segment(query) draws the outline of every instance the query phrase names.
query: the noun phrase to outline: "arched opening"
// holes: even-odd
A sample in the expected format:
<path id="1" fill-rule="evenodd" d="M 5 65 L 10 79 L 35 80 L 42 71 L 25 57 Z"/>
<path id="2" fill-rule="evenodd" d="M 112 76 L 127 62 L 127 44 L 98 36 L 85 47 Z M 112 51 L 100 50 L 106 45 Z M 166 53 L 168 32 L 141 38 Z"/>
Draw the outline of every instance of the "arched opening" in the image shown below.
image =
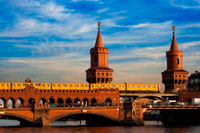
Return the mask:
<path id="1" fill-rule="evenodd" d="M 31 98 L 28 100 L 28 104 L 30 107 L 34 107 L 35 101 L 33 98 Z"/>
<path id="2" fill-rule="evenodd" d="M 27 126 L 31 126 L 32 122 L 31 124 L 31 119 L 26 117 L 23 117 L 23 115 L 21 115 L 14 113 L 8 113 L 5 115 L 1 115 L 1 120 L 2 118 L 1 123 L 1 125 L 4 125 L 4 122 L 7 127 L 12 126 L 25 126 L 23 127 Z"/>
<path id="3" fill-rule="evenodd" d="M 82 106 L 88 106 L 89 104 L 89 102 L 87 98 L 84 98 L 82 102 Z"/>
<path id="4" fill-rule="evenodd" d="M 76 107 L 80 107 L 81 106 L 81 102 L 79 98 L 77 98 L 74 100 L 74 104 L 72 104 Z"/>
<path id="5" fill-rule="evenodd" d="M 61 98 L 60 97 L 57 101 L 57 107 L 63 107 L 64 105 L 63 99 Z"/>
<path id="6" fill-rule="evenodd" d="M 7 103 L 7 107 L 10 108 L 14 108 L 15 102 L 13 98 L 9 98 L 11 99 L 8 99 Z"/>
<path id="7" fill-rule="evenodd" d="M 78 98 L 77 97 L 74 101 L 74 103 L 80 103 L 80 99 Z"/>
<path id="8" fill-rule="evenodd" d="M 177 63 L 179 66 L 180 62 L 179 58 L 177 58 L 177 59 Z"/>
<path id="9" fill-rule="evenodd" d="M 6 107 L 6 102 L 4 98 L 1 98 L 0 101 L 0 108 L 2 108 Z"/>
<path id="10" fill-rule="evenodd" d="M 18 98 L 16 101 L 16 107 L 19 108 L 23 108 L 24 106 L 24 100 L 22 98 Z"/>
<path id="11" fill-rule="evenodd" d="M 66 101 L 66 105 L 67 107 L 71 107 L 72 105 L 72 100 L 69 98 L 67 98 Z"/>
<path id="12" fill-rule="evenodd" d="M 47 102 L 45 98 L 41 98 L 39 102 L 39 104 L 46 104 Z"/>
<path id="13" fill-rule="evenodd" d="M 107 98 L 105 102 L 106 102 L 106 105 L 111 106 L 112 104 L 112 100 L 109 98 Z"/>
<path id="14" fill-rule="evenodd" d="M 92 98 L 91 101 L 91 106 L 96 106 L 97 104 L 97 100 L 94 98 Z"/>
<path id="15" fill-rule="evenodd" d="M 116 125 L 116 124 L 118 120 L 114 118 L 113 117 L 102 113 L 98 113 L 98 114 L 94 112 L 80 113 L 82 112 L 71 112 L 73 113 L 68 113 L 65 115 L 56 116 L 56 117 L 51 119 L 52 125 L 54 125 L 54 122 L 57 121 L 61 121 L 61 123 L 64 119 L 65 121 L 66 126 L 69 125 L 68 121 L 71 120 L 73 120 L 76 125 L 84 125 L 95 126 L 112 125 Z"/>
<path id="16" fill-rule="evenodd" d="M 48 102 L 50 106 L 51 107 L 55 107 L 55 102 L 54 98 L 50 98 L 48 101 Z"/>

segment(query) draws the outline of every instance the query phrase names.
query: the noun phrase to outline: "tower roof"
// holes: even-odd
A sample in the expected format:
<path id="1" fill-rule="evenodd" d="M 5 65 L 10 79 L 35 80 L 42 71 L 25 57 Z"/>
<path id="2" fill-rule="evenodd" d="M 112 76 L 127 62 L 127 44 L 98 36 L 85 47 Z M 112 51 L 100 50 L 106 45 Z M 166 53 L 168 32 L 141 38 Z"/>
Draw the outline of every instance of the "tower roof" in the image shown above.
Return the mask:
<path id="1" fill-rule="evenodd" d="M 175 26 L 172 26 L 173 31 L 173 35 L 171 44 L 170 51 L 178 51 L 178 49 L 179 51 L 178 46 L 175 35 Z"/>
<path id="2" fill-rule="evenodd" d="M 98 21 L 98 32 L 95 45 L 95 48 L 102 47 L 104 47 L 103 42 L 101 35 L 100 28 L 101 23 L 102 22 Z"/>

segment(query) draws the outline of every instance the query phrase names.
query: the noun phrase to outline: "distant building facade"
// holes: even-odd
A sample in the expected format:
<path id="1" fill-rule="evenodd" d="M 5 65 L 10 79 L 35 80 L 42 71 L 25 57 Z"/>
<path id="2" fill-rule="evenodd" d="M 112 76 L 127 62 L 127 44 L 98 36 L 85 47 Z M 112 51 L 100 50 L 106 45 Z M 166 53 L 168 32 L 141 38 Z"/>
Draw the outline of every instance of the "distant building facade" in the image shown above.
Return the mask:
<path id="1" fill-rule="evenodd" d="M 98 32 L 96 42 L 94 48 L 92 48 L 90 49 L 91 59 L 91 67 L 87 70 L 86 71 L 86 81 L 89 83 L 110 83 L 113 79 L 113 71 L 112 69 L 108 67 L 108 55 L 109 51 L 108 48 L 105 48 L 103 42 L 101 35 L 100 28 L 100 22 L 98 22 Z"/>
<path id="2" fill-rule="evenodd" d="M 166 69 L 163 73 L 162 71 L 162 82 L 164 83 L 165 87 L 165 93 L 176 93 L 180 91 L 181 90 L 186 88 L 186 86 L 188 79 L 188 73 L 187 71 L 183 69 L 183 61 L 182 59 L 183 55 L 183 51 L 182 51 L 178 49 L 178 45 L 175 36 L 175 31 L 174 33 L 175 27 L 174 25 L 173 27 L 173 35 L 170 50 L 166 52 L 167 64 L 167 71 Z"/>
<path id="3" fill-rule="evenodd" d="M 192 73 L 189 77 L 188 87 L 188 91 L 199 91 L 200 93 L 200 72 L 196 71 L 194 72 L 196 73 Z"/>

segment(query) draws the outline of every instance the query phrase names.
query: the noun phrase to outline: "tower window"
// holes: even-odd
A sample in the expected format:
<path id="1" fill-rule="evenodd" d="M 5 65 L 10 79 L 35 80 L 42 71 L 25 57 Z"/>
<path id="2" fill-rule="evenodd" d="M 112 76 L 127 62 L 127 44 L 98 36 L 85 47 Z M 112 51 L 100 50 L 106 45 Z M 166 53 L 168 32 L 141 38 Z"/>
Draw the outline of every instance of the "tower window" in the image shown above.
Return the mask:
<path id="1" fill-rule="evenodd" d="M 177 58 L 177 63 L 179 66 L 180 63 L 179 58 Z"/>
<path id="2" fill-rule="evenodd" d="M 94 57 L 94 62 L 98 62 L 98 58 L 96 54 Z"/>

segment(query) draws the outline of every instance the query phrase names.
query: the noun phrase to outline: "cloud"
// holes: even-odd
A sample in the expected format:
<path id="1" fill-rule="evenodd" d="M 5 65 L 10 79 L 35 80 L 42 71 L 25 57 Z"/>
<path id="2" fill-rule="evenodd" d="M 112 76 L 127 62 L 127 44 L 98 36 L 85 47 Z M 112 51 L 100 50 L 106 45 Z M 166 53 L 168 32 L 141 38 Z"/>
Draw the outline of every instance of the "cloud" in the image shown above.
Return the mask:
<path id="1" fill-rule="evenodd" d="M 93 2 L 100 2 L 100 0 L 71 0 L 71 2 L 80 2 L 84 1 Z"/>
<path id="2" fill-rule="evenodd" d="M 97 9 L 97 13 L 100 13 L 98 14 L 106 12 L 110 9 L 108 8 L 103 8 L 98 10 Z"/>
<path id="3" fill-rule="evenodd" d="M 200 9 L 200 1 L 198 0 L 188 0 L 190 1 L 186 0 L 180 0 L 182 1 L 178 0 L 171 0 L 169 1 L 172 6 L 184 9 Z"/>

